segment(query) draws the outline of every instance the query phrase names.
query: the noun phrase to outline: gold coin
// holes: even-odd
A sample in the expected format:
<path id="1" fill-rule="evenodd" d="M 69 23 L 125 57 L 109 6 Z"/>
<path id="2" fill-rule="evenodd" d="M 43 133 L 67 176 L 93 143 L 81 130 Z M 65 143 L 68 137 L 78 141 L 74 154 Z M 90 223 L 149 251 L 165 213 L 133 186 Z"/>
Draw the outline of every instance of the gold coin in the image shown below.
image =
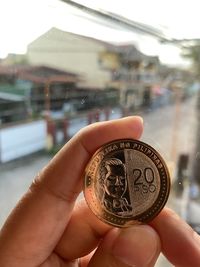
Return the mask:
<path id="1" fill-rule="evenodd" d="M 119 139 L 106 144 L 97 150 L 86 167 L 84 183 L 84 195 L 89 207 L 98 218 L 107 223 L 117 227 L 126 227 L 130 225 L 141 223 L 146 223 L 152 220 L 162 209 L 166 203 L 169 195 L 170 187 L 170 179 L 167 167 L 163 159 L 157 151 L 146 143 L 137 140 L 129 139 Z"/>

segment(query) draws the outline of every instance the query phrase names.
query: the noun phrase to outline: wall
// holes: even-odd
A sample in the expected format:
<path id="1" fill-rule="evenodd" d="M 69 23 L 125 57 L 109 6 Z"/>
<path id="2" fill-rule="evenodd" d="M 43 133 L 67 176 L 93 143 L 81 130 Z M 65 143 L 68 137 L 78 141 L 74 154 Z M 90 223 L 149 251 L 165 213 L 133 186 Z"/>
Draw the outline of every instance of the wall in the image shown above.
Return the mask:
<path id="1" fill-rule="evenodd" d="M 43 120 L 38 120 L 40 121 L 36 121 L 24 124 L 12 126 L 8 128 L 6 128 L 0 129 L 0 162 L 4 163 L 9 161 L 41 150 L 45 148 L 46 146 L 46 122 Z"/>
<path id="2" fill-rule="evenodd" d="M 53 67 L 67 71 L 73 72 L 83 76 L 84 83 L 83 81 L 79 86 L 85 86 L 99 88 L 105 88 L 107 84 L 110 80 L 111 76 L 110 72 L 102 69 L 99 63 L 99 56 L 101 52 L 105 51 L 105 45 L 98 41 L 93 39 L 62 31 L 55 28 L 52 29 L 31 43 L 28 47 L 27 52 L 28 62 L 32 65 L 45 65 Z"/>

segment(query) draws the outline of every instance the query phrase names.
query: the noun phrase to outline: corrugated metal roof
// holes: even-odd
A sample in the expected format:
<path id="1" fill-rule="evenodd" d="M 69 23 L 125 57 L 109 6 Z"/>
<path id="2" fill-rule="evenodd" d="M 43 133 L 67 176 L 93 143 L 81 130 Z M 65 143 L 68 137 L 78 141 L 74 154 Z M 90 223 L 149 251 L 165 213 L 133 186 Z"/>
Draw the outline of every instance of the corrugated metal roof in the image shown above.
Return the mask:
<path id="1" fill-rule="evenodd" d="M 25 97 L 26 96 L 22 96 L 15 94 L 8 93 L 4 92 L 0 92 L 0 99 L 11 101 L 18 102 L 24 101 Z"/>
<path id="2" fill-rule="evenodd" d="M 66 83 L 70 82 L 74 82 L 78 81 L 79 78 L 77 74 L 69 72 L 46 66 L 39 66 L 19 65 L 0 65 L 0 75 L 6 75 L 15 76 L 16 78 L 25 80 L 30 81 L 34 83 L 38 83 L 57 82 L 66 82 Z"/>

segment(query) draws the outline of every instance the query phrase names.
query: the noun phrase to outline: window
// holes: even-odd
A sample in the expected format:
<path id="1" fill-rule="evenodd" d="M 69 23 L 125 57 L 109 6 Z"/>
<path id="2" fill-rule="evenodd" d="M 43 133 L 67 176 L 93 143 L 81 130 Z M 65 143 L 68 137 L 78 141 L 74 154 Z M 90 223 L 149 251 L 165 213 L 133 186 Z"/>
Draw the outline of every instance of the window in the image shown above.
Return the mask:
<path id="1" fill-rule="evenodd" d="M 200 69 L 199 53 L 200 55 L 199 30 L 195 18 L 200 17 L 193 1 L 188 3 L 188 10 L 178 6 L 178 1 L 173 2 L 173 9 L 168 1 L 133 2 L 128 0 L 124 1 L 62 1 L 56 0 L 34 1 L 17 1 L 5 0 L 0 3 L 1 12 L 0 25 L 1 41 L 0 58 L 0 226 L 17 201 L 27 188 L 34 176 L 71 137 L 84 126 L 97 121 L 109 120 L 139 113 L 144 117 L 145 127 L 142 139 L 157 149 L 165 159 L 170 171 L 172 180 L 172 189 L 168 205 L 177 211 L 196 231 L 200 233 L 200 178 L 199 172 L 200 150 L 200 117 L 200 83 L 199 79 Z M 157 266 L 169 266 L 165 259 L 160 258 Z M 177 11 L 181 17 L 177 20 Z"/>

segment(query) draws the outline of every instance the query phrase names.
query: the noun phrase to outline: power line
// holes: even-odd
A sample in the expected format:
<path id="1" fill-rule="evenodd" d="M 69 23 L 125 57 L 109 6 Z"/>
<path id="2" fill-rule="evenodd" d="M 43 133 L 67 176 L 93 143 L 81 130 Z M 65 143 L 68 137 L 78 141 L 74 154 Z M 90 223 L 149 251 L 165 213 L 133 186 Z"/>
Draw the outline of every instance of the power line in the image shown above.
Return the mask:
<path id="1" fill-rule="evenodd" d="M 115 23 L 125 28 L 135 32 L 145 33 L 158 39 L 161 43 L 165 44 L 170 43 L 182 48 L 187 44 L 190 45 L 191 42 L 200 42 L 200 38 L 182 39 L 177 39 L 170 37 L 166 36 L 162 31 L 154 27 L 141 23 L 128 19 L 120 15 L 110 12 L 102 10 L 98 10 L 79 3 L 75 1 L 69 0 L 59 0 L 77 8 L 91 15 L 93 15 L 108 21 L 108 22 Z"/>
<path id="2" fill-rule="evenodd" d="M 148 25 L 133 21 L 126 18 L 117 14 L 101 10 L 94 9 L 89 7 L 70 0 L 59 0 L 61 1 L 68 4 L 73 6 L 91 15 L 97 16 L 108 21 L 112 22 L 119 24 L 124 27 L 129 29 L 130 30 L 136 31 L 150 35 L 159 39 L 160 41 L 165 42 L 171 42 L 174 40 L 173 39 L 166 37 L 163 33 L 163 32 L 158 29 L 155 28 Z"/>

